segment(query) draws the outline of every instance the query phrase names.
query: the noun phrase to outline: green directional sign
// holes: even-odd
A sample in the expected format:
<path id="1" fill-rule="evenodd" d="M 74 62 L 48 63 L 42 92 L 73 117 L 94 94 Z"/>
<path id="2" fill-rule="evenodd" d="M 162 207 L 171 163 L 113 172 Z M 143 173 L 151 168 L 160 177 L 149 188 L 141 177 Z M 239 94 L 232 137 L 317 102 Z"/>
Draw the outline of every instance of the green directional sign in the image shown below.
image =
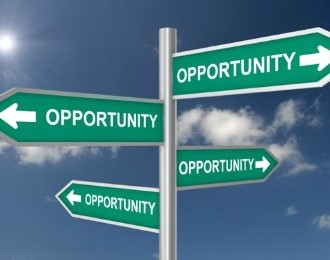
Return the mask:
<path id="1" fill-rule="evenodd" d="M 321 87 L 330 81 L 330 33 L 322 28 L 316 28 L 250 40 L 189 51 L 174 54 L 173 63 L 174 70 L 173 74 L 174 80 L 173 84 L 174 86 L 173 93 L 175 98 L 185 98 L 261 92 L 298 89 L 304 88 Z"/>
<path id="2" fill-rule="evenodd" d="M 154 188 L 150 188 L 119 185 L 98 183 L 79 181 L 72 181 L 62 189 L 56 196 L 59 201 L 72 217 L 121 226 L 158 233 L 159 231 L 159 190 Z"/>
<path id="3" fill-rule="evenodd" d="M 114 97 L 110 96 L 63 92 L 29 89 L 13 89 L 0 96 L 0 135 L 8 141 L 17 145 L 107 145 L 111 144 L 130 145 L 151 145 L 158 144 L 163 142 L 163 104 L 158 101 L 143 99 Z"/>
<path id="4" fill-rule="evenodd" d="M 190 147 L 185 148 L 181 148 L 177 150 L 177 186 L 180 190 L 212 187 L 232 185 L 251 183 L 262 182 L 267 179 L 278 164 L 277 159 L 267 150 L 263 148 L 224 148 L 204 147 L 200 148 Z"/>

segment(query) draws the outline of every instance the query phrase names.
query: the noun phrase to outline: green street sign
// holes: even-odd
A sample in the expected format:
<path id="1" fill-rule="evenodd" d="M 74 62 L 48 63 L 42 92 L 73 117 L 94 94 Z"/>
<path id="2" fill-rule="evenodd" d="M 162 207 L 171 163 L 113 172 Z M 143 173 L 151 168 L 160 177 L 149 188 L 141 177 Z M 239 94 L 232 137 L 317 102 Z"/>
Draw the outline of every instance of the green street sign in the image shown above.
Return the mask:
<path id="1" fill-rule="evenodd" d="M 173 75 L 174 81 L 173 94 L 176 99 L 199 97 L 227 95 L 273 91 L 300 89 L 306 88 L 321 87 L 330 81 L 330 47 L 329 32 L 321 28 L 316 28 L 261 38 L 200 49 L 173 54 L 173 64 L 174 70 Z"/>
<path id="2" fill-rule="evenodd" d="M 263 182 L 269 177 L 278 164 L 277 160 L 269 151 L 264 148 L 237 148 L 191 147 L 177 149 L 177 186 L 179 190 L 224 186 L 233 185 Z"/>
<path id="3" fill-rule="evenodd" d="M 63 92 L 32 89 L 13 89 L 0 96 L 0 137 L 16 145 L 95 145 L 99 146 L 112 144 L 127 145 L 156 145 L 163 142 L 163 104 L 158 101 L 145 99 L 114 97 L 110 96 Z"/>
<path id="4" fill-rule="evenodd" d="M 159 232 L 159 190 L 154 188 L 150 188 L 119 185 L 98 183 L 79 181 L 72 181 L 64 187 L 56 196 L 59 201 L 72 217 L 99 222 L 121 226 L 157 233 Z"/>

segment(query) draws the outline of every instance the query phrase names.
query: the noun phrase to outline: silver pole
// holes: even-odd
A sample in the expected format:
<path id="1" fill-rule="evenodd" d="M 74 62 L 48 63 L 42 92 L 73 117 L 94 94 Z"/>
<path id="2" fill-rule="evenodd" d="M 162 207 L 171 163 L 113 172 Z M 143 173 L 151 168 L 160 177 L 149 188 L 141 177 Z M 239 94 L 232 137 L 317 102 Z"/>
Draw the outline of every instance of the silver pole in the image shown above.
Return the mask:
<path id="1" fill-rule="evenodd" d="M 177 256 L 176 245 L 177 245 L 176 204 L 176 137 L 175 135 L 176 131 L 175 127 L 176 117 L 176 102 L 172 97 L 172 54 L 176 52 L 176 29 L 170 28 L 161 28 L 159 31 L 159 98 L 164 101 L 164 145 L 160 146 L 159 150 L 160 158 L 160 170 L 159 174 L 160 188 L 160 217 L 159 256 L 160 260 L 176 260 Z"/>

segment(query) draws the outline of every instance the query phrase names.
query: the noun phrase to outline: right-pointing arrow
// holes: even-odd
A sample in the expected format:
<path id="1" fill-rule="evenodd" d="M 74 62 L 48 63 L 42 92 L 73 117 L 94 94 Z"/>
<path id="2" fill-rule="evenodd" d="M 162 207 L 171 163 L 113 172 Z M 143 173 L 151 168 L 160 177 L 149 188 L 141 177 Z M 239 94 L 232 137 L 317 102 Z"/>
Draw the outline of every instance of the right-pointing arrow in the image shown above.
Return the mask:
<path id="1" fill-rule="evenodd" d="M 81 203 L 81 195 L 74 194 L 74 190 L 73 190 L 66 196 L 68 200 L 71 204 L 72 205 L 74 206 L 74 203 L 77 202 Z"/>
<path id="2" fill-rule="evenodd" d="M 263 161 L 256 161 L 255 163 L 255 167 L 258 168 L 262 169 L 262 172 L 265 172 L 270 165 L 270 163 L 263 155 L 262 160 Z"/>
<path id="3" fill-rule="evenodd" d="M 326 48 L 320 45 L 319 47 L 318 45 L 318 53 L 303 55 L 300 56 L 300 66 L 304 66 L 317 65 L 318 63 L 318 71 L 321 71 L 325 68 L 330 64 L 330 51 Z"/>

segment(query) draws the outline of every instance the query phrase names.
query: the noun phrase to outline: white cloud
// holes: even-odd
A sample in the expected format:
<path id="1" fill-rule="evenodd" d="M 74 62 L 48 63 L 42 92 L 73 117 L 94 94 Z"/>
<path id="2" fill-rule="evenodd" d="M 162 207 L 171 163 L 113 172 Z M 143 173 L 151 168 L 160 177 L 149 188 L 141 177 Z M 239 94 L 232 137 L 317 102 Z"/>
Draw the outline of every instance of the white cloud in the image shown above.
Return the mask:
<path id="1" fill-rule="evenodd" d="M 192 109 L 183 113 L 178 117 L 177 122 L 177 134 L 178 142 L 179 144 L 183 144 L 187 142 L 195 137 L 195 134 L 199 134 L 195 131 L 198 131 L 198 127 L 202 118 L 205 113 L 203 109 L 199 107 Z"/>
<path id="2" fill-rule="evenodd" d="M 310 106 L 307 106 L 302 100 L 298 100 L 290 99 L 279 104 L 277 111 L 276 111 L 274 120 L 269 129 L 272 132 L 276 132 L 280 129 L 289 130 L 296 126 L 300 123 L 305 123 L 309 126 L 314 127 L 319 127 L 323 124 L 321 118 L 317 113 L 320 109 L 320 97 L 317 97 Z"/>
<path id="3" fill-rule="evenodd" d="M 302 173 L 310 172 L 315 171 L 318 167 L 314 164 L 309 163 L 301 161 L 304 159 L 302 157 L 300 161 L 299 159 L 293 166 L 291 162 L 291 165 L 292 167 L 288 173 L 287 176 L 293 176 L 298 175 Z"/>
<path id="4" fill-rule="evenodd" d="M 322 229 L 330 230 L 330 215 L 324 214 L 325 215 L 318 216 L 313 220 L 313 224 L 316 225 L 317 228 Z"/>
<path id="5" fill-rule="evenodd" d="M 111 158 L 116 159 L 118 155 L 120 148 L 120 146 L 112 146 L 111 148 L 110 146 L 111 152 Z"/>
<path id="6" fill-rule="evenodd" d="M 288 158 L 299 157 L 300 154 L 297 149 L 298 149 L 297 144 L 296 138 L 290 136 L 286 143 L 282 145 L 280 144 L 271 144 L 269 147 L 270 150 L 275 154 L 276 154 L 277 158 L 282 161 L 287 159 Z"/>
<path id="7" fill-rule="evenodd" d="M 313 127 L 319 127 L 323 125 L 323 124 L 321 117 L 318 115 L 317 111 L 318 113 L 321 109 L 321 101 L 320 103 L 321 96 L 318 96 L 314 101 L 307 109 L 307 116 L 308 124 Z"/>
<path id="8" fill-rule="evenodd" d="M 8 149 L 12 149 L 17 153 L 19 163 L 25 165 L 31 164 L 40 165 L 47 163 L 55 164 L 60 162 L 66 158 L 78 158 L 85 154 L 90 154 L 95 156 L 101 153 L 101 148 L 95 147 L 68 147 L 64 146 L 58 147 L 14 147 L 4 142 L 0 142 L 0 153 L 4 153 Z M 120 147 L 116 146 L 117 147 L 110 147 L 111 153 L 111 158 L 117 158 Z"/>
<path id="9" fill-rule="evenodd" d="M 287 141 L 284 145 L 278 144 L 273 144 L 269 146 L 269 149 L 284 165 L 288 166 L 288 169 L 284 176 L 292 176 L 299 175 L 299 174 L 313 171 L 317 169 L 317 166 L 314 164 L 308 163 L 299 150 L 298 144 L 296 139 L 292 135 Z"/>
<path id="10" fill-rule="evenodd" d="M 290 99 L 280 104 L 275 114 L 275 118 L 272 124 L 271 129 L 272 131 L 276 131 L 280 128 L 288 129 L 288 130 L 295 126 L 297 123 L 303 119 L 304 115 L 302 112 L 302 107 L 303 105 L 301 101 L 297 100 Z"/>
<path id="11" fill-rule="evenodd" d="M 157 253 L 153 253 L 152 256 L 153 258 L 158 259 L 159 259 L 159 254 Z"/>
<path id="12" fill-rule="evenodd" d="M 316 170 L 316 165 L 308 163 L 300 151 L 298 143 L 293 133 L 293 128 L 299 124 L 304 124 L 310 126 L 317 126 L 321 120 L 316 114 L 319 106 L 319 101 L 315 101 L 308 109 L 303 101 L 291 99 L 281 103 L 275 112 L 273 122 L 270 123 L 270 127 L 266 126 L 264 118 L 259 115 L 248 106 L 237 111 L 227 109 L 223 110 L 218 108 L 206 108 L 199 107 L 183 112 L 178 118 L 178 143 L 181 145 L 187 144 L 188 142 L 197 138 L 204 140 L 207 144 L 227 146 L 268 146 L 273 153 L 280 160 L 282 164 L 287 166 L 287 176 L 293 176 L 304 172 L 308 172 Z M 287 138 L 284 143 L 279 143 L 274 141 L 280 130 L 285 131 L 285 137 Z"/>
<path id="13" fill-rule="evenodd" d="M 184 144 L 193 139 L 199 136 L 203 137 L 206 142 L 215 145 L 252 145 L 265 137 L 262 118 L 258 116 L 248 107 L 241 109 L 237 112 L 230 110 L 223 110 L 215 108 L 205 109 L 197 107 L 181 114 L 178 118 L 178 144 Z"/>
<path id="14" fill-rule="evenodd" d="M 298 213 L 297 209 L 295 205 L 292 205 L 288 207 L 285 214 L 287 216 L 293 216 L 298 214 Z"/>
<path id="15" fill-rule="evenodd" d="M 6 149 L 10 147 L 10 145 L 8 143 L 0 141 L 0 154 L 6 150 Z"/>
<path id="16" fill-rule="evenodd" d="M 201 121 L 200 130 L 201 134 L 207 142 L 213 145 L 253 145 L 260 142 L 265 136 L 265 132 L 263 130 L 263 122 L 262 118 L 258 116 L 249 108 L 243 108 L 236 112 L 231 110 L 224 110 L 213 108 L 207 111 Z"/>
<path id="17" fill-rule="evenodd" d="M 19 162 L 22 164 L 35 164 L 39 165 L 43 164 L 47 162 L 54 164 L 60 161 L 64 158 L 71 157 L 79 157 L 83 152 L 87 148 L 75 147 L 17 147 L 16 150 L 19 157 Z"/>

